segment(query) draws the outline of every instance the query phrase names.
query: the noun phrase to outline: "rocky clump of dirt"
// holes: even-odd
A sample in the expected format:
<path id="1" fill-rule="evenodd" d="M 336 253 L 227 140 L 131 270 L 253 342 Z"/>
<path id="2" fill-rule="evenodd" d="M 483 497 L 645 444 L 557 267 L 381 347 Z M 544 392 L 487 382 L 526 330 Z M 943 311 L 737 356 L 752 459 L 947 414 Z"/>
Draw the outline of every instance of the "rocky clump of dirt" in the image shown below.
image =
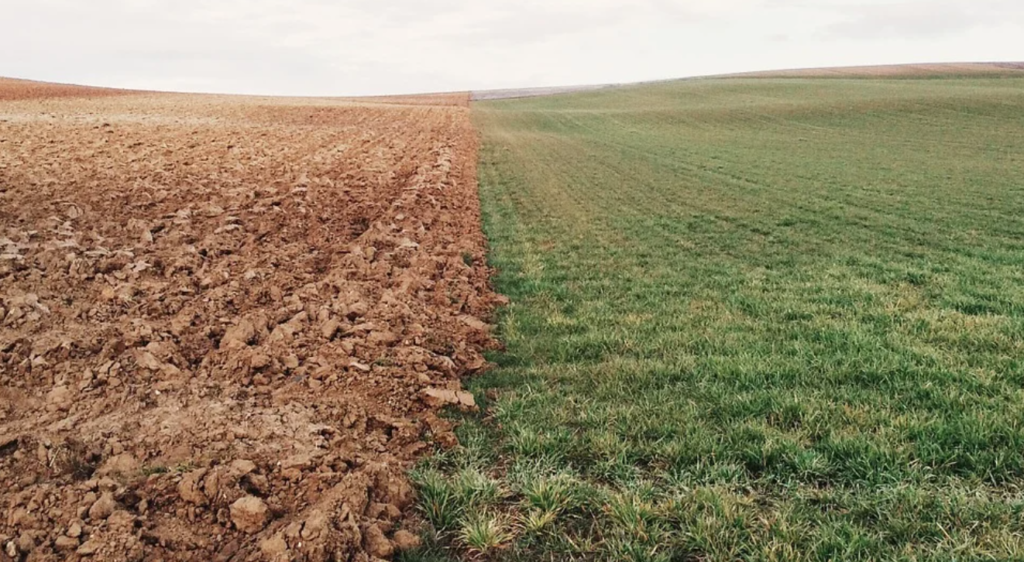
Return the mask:
<path id="1" fill-rule="evenodd" d="M 0 560 L 375 560 L 416 545 L 416 536 L 403 527 L 414 495 L 404 471 L 434 445 L 452 446 L 451 427 L 433 413 L 443 406 L 476 407 L 458 380 L 486 366 L 480 352 L 492 344 L 486 321 L 497 300 L 489 288 L 475 187 L 476 138 L 468 119 L 465 95 L 418 104 L 143 94 L 69 98 L 35 97 L 8 92 L 0 98 L 0 148 Z"/>

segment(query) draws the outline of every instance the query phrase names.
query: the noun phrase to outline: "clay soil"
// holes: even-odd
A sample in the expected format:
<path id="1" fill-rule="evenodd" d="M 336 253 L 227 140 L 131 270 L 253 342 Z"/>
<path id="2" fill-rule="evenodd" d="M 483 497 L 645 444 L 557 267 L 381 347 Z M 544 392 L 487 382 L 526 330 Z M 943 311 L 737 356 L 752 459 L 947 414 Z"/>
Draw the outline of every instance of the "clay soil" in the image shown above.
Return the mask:
<path id="1" fill-rule="evenodd" d="M 486 367 L 480 352 L 492 344 L 486 322 L 498 298 L 490 292 L 475 184 L 476 138 L 468 119 L 467 95 L 381 103 L 320 99 L 285 99 L 138 93 L 44 85 L 0 80 L 0 560 L 383 560 L 416 543 L 408 514 L 414 497 L 404 471 L 422 455 L 453 442 L 450 426 L 434 414 L 447 403 L 473 409 L 472 396 L 460 392 L 460 378 Z"/>

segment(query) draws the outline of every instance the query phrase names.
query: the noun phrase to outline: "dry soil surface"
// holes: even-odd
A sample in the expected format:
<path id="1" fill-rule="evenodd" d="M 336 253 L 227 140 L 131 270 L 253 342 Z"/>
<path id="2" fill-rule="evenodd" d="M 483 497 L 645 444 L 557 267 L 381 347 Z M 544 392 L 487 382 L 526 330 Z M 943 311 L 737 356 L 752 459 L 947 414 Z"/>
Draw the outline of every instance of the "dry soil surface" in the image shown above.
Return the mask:
<path id="1" fill-rule="evenodd" d="M 0 80 L 0 560 L 370 560 L 389 557 L 416 539 L 402 529 L 414 494 L 404 470 L 431 447 L 452 445 L 451 427 L 434 413 L 449 402 L 472 409 L 472 397 L 461 392 L 460 377 L 485 367 L 481 351 L 492 344 L 486 322 L 498 298 L 490 292 L 475 184 L 476 138 L 468 119 L 468 95 L 380 103 L 322 99 L 289 99 L 138 93 Z"/>

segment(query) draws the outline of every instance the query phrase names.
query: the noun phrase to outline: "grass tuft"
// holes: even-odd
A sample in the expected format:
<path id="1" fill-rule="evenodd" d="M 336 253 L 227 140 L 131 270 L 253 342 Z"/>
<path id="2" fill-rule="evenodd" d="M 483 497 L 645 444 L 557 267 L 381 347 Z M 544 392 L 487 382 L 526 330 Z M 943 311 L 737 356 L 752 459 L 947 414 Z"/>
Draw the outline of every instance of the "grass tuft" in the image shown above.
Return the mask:
<path id="1" fill-rule="evenodd" d="M 486 513 L 482 511 L 470 513 L 463 521 L 459 537 L 462 543 L 470 553 L 478 555 L 486 555 L 508 543 L 513 537 L 508 530 L 508 526 L 501 516 Z"/>
<path id="2" fill-rule="evenodd" d="M 418 487 L 420 498 L 419 505 L 423 514 L 427 520 L 438 532 L 443 533 L 454 529 L 462 516 L 466 505 L 455 486 L 443 475 L 435 471 L 429 470 L 422 472 L 413 472 L 413 481 Z"/>
<path id="3" fill-rule="evenodd" d="M 556 514 L 560 512 L 570 504 L 572 490 L 565 479 L 541 477 L 526 484 L 523 488 L 522 493 L 529 507 L 533 508 L 542 512 Z"/>

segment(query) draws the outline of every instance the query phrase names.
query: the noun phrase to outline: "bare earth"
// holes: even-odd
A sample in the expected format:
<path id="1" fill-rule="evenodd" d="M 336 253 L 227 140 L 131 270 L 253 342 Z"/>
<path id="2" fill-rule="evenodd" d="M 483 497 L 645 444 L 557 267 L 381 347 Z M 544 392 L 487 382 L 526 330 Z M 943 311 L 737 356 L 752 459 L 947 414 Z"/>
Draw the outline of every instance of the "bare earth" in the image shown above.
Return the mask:
<path id="1" fill-rule="evenodd" d="M 403 473 L 433 445 L 451 446 L 451 428 L 432 413 L 449 401 L 473 408 L 472 397 L 459 392 L 461 376 L 486 367 L 480 351 L 492 345 L 486 320 L 498 298 L 490 292 L 475 184 L 476 143 L 466 94 L 374 102 L 136 93 L 2 80 L 0 84 L 0 560 L 368 560 L 385 558 L 416 541 L 404 530 L 413 492 Z"/>

